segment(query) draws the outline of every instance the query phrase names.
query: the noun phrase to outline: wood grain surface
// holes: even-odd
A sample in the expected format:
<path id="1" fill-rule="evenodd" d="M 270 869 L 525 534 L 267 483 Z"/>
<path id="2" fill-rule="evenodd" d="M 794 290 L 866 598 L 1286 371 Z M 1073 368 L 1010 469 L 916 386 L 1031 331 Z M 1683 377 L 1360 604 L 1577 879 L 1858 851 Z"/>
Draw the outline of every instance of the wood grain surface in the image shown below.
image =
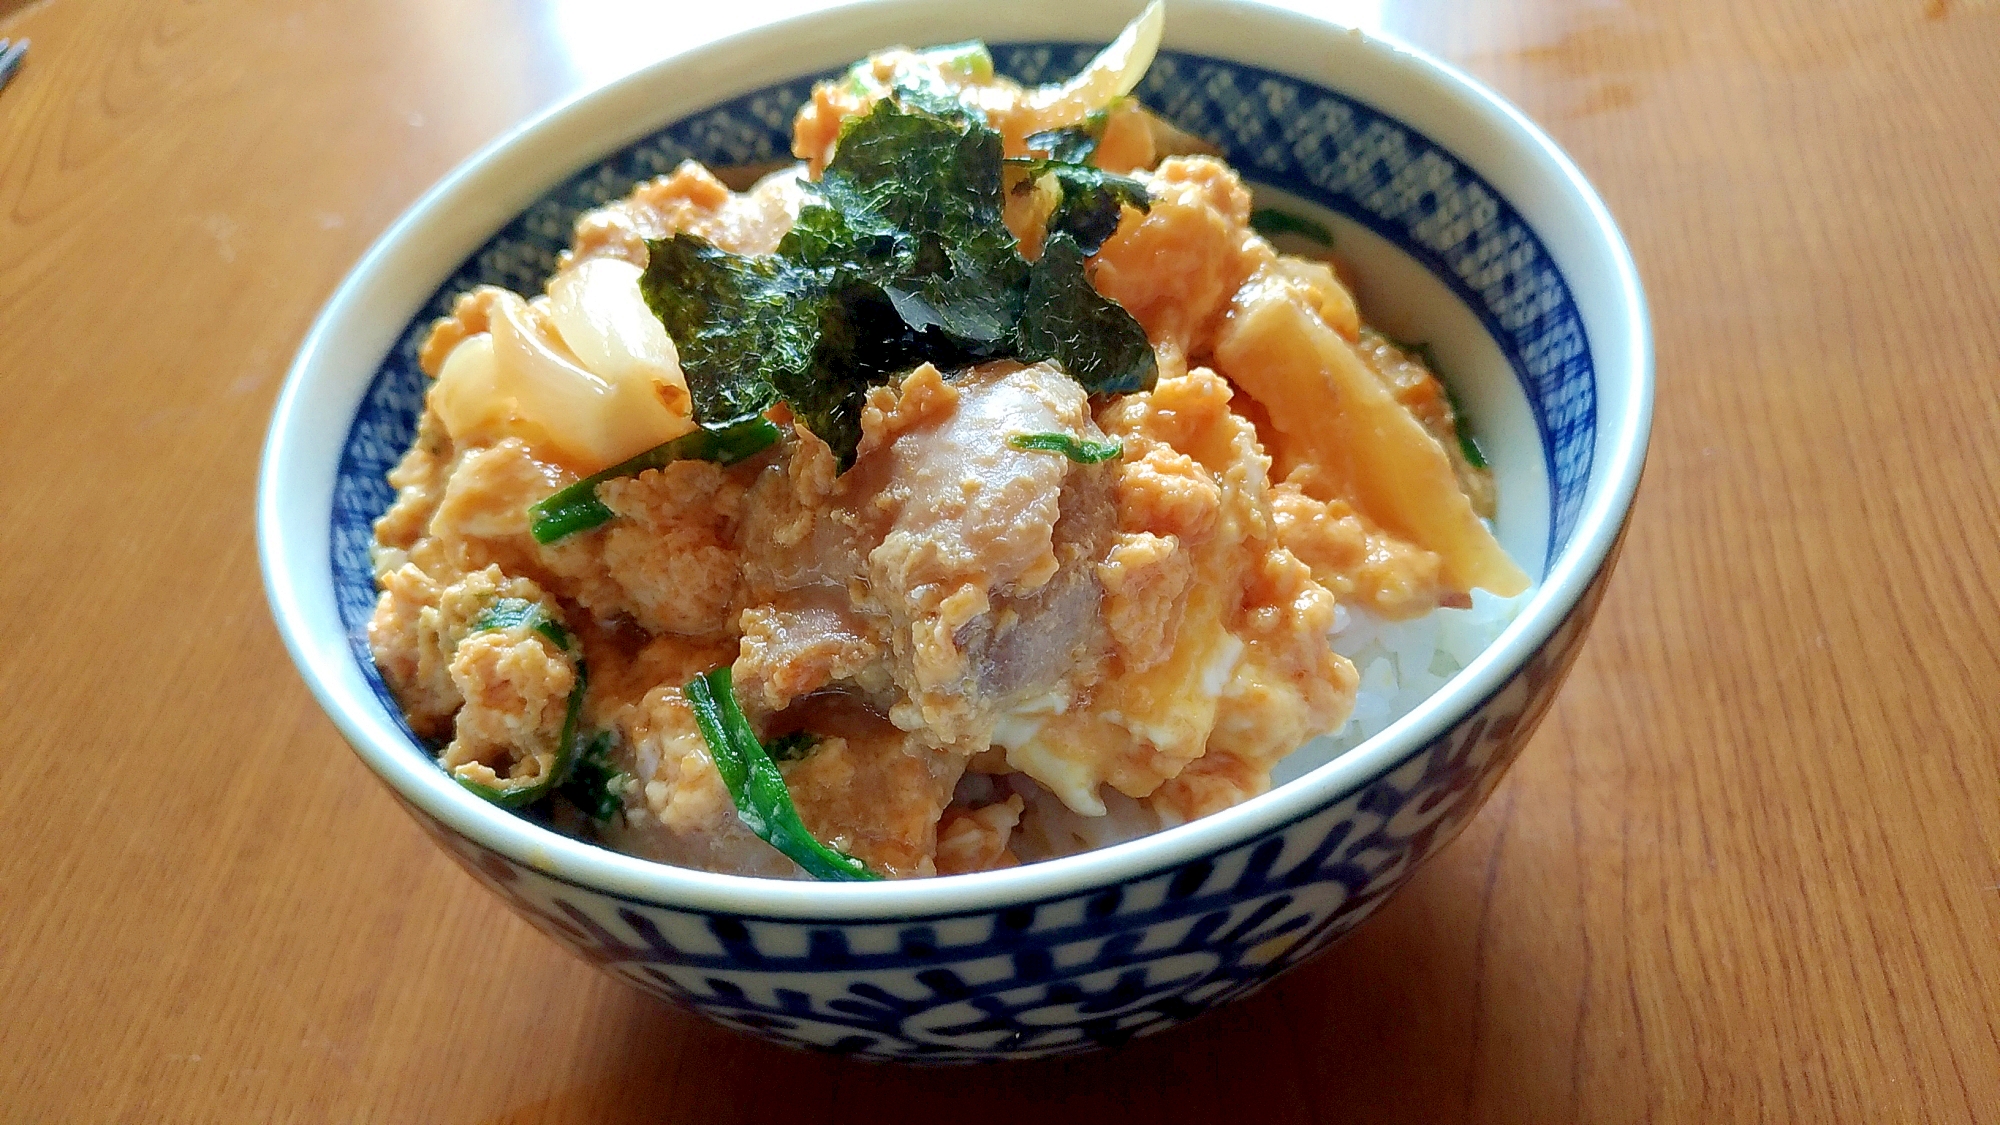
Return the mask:
<path id="1" fill-rule="evenodd" d="M 1114 1054 L 1058 1063 L 927 1073 L 800 1056 L 734 1037 L 614 984 L 519 921 L 436 850 L 343 744 L 293 671 L 267 614 L 255 558 L 251 495 L 262 433 L 286 364 L 319 306 L 369 241 L 454 162 L 542 105 L 687 42 L 781 14 L 767 1 L 693 15 L 609 0 L 169 0 L 0 0 L 0 36 L 31 36 L 34 50 L 0 101 L 0 672 L 6 785 L 0 787 L 0 1121 L 758 1122 L 1115 1120 L 1193 1122 L 2000 1121 L 2000 266 L 2000 4 L 1991 0 L 1342 3 L 1323 9 L 1404 35 L 1488 81 L 1545 125 L 1600 187 L 1631 241 L 1658 323 L 1659 403 L 1651 460 L 1618 578 L 1553 715 L 1465 835 L 1351 940 L 1252 1000 Z"/>

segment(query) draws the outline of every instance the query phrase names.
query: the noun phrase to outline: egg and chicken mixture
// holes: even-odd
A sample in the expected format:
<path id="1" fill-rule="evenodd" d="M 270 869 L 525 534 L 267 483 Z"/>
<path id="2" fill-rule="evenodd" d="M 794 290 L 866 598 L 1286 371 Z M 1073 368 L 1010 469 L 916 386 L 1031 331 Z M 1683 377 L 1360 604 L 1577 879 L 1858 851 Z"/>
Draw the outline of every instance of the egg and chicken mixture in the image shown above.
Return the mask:
<path id="1" fill-rule="evenodd" d="M 1173 825 L 1261 793 L 1275 761 L 1347 719 L 1357 673 L 1329 644 L 1338 603 L 1397 619 L 1466 603 L 1474 586 L 1515 594 L 1526 580 L 1491 537 L 1492 478 L 1460 438 L 1451 402 L 1419 356 L 1365 327 L 1349 290 L 1326 261 L 1281 252 L 1252 226 L 1252 196 L 1237 173 L 1115 91 L 1016 87 L 956 52 L 885 51 L 819 88 L 797 117 L 794 150 L 801 161 L 738 193 L 693 162 L 582 218 L 547 292 L 530 298 L 488 287 L 463 294 L 421 350 L 431 385 L 413 446 L 390 476 L 398 497 L 376 527 L 380 598 L 368 633 L 381 673 L 445 770 L 501 804 L 545 803 L 558 824 L 640 857 L 711 871 L 795 878 L 798 853 L 780 849 L 689 692 L 717 669 L 812 840 L 875 877 L 950 875 L 1013 865 L 1022 821 L 1054 798 L 1072 815 L 1099 816 L 1115 793 Z M 1035 159 L 1052 130 L 1075 129 L 1095 143 L 1085 164 L 1144 188 L 1115 205 L 1087 262 L 1087 282 L 1143 329 L 1152 379 L 1143 389 L 1091 394 L 1058 359 L 1021 354 L 916 364 L 872 378 L 833 441 L 782 398 L 759 411 L 777 439 L 741 458 L 685 456 L 595 483 L 602 522 L 546 542 L 535 533 L 533 507 L 631 457 L 698 431 L 692 343 L 667 331 L 642 282 L 664 239 L 754 263 L 777 253 L 858 121 L 908 88 L 944 91 L 996 134 L 1005 157 Z M 1008 164 L 1003 218 L 1023 263 L 1050 251 L 1061 187 Z"/>

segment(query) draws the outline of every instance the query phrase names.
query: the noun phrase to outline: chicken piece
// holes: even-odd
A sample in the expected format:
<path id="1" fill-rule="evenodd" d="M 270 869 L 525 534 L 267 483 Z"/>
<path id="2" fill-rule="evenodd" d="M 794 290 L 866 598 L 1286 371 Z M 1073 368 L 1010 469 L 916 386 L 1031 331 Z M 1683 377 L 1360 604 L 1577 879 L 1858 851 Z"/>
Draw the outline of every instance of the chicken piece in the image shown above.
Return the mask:
<path id="1" fill-rule="evenodd" d="M 1230 606 L 1227 589 L 1202 580 L 1192 585 L 1169 658 L 1144 672 L 1104 680 L 1082 705 L 1060 709 L 1034 701 L 1009 713 L 994 734 L 995 743 L 1007 747 L 1006 763 L 1047 787 L 1078 813 L 1095 816 L 1106 810 L 1099 790 L 1103 785 L 1132 796 L 1146 796 L 1203 754 L 1216 719 L 1219 699 L 1244 649 L 1223 624 Z"/>
<path id="2" fill-rule="evenodd" d="M 852 481 L 838 479 L 833 451 L 808 431 L 799 428 L 786 441 L 782 455 L 762 471 L 750 489 L 745 506 L 742 566 L 743 610 L 738 621 L 743 640 L 733 674 L 739 700 L 752 717 L 782 710 L 794 699 L 833 687 L 863 692 L 885 712 L 892 700 L 888 642 L 877 621 L 860 613 L 850 592 L 863 582 L 866 551 L 879 534 L 871 529 L 876 520 L 842 501 Z"/>
<path id="3" fill-rule="evenodd" d="M 857 690 L 934 746 L 983 751 L 995 716 L 1018 698 L 1071 692 L 1099 667 L 1104 638 L 1095 563 L 1109 544 L 1112 514 L 1105 467 L 1078 465 L 1057 454 L 1012 449 L 1006 439 L 1017 432 L 1057 432 L 1088 440 L 1101 438 L 1080 387 L 1053 366 L 996 362 L 947 380 L 932 366 L 923 364 L 897 385 L 871 391 L 855 466 L 839 477 L 826 445 L 802 430 L 792 436 L 781 464 L 767 469 L 751 492 L 746 533 L 744 643 L 735 674 L 745 706 L 777 712 L 802 695 L 831 687 Z"/>
<path id="4" fill-rule="evenodd" d="M 934 745 L 984 750 L 997 715 L 1022 699 L 1074 694 L 1079 675 L 1095 675 L 1105 641 L 1094 565 L 1108 546 L 1113 514 L 1104 467 L 1079 465 L 1059 454 L 1013 449 L 1006 439 L 1016 434 L 1054 432 L 1082 440 L 1102 440 L 1081 387 L 1052 365 L 1001 363 L 978 367 L 953 380 L 954 408 L 898 431 L 878 451 L 880 486 L 866 505 L 881 514 L 887 530 L 867 555 L 864 613 L 884 622 L 893 647 L 895 681 L 905 697 L 889 714 L 900 728 L 921 732 Z M 905 398 L 924 382 L 905 381 Z"/>
<path id="5" fill-rule="evenodd" d="M 1117 666 L 1077 708 L 1025 707 L 1011 713 L 994 740 L 1007 747 L 1007 761 L 1087 816 L 1104 815 L 1102 785 L 1134 797 L 1144 797 L 1204 753 L 1220 696 L 1244 647 L 1230 631 L 1254 549 L 1245 542 L 1267 529 L 1264 466 L 1252 426 L 1229 410 L 1230 388 L 1218 375 L 1203 369 L 1157 382 L 1154 391 L 1117 398 L 1098 412 L 1103 429 L 1126 447 L 1113 481 L 1121 543 L 1097 569 L 1116 594 L 1112 603 Z M 1159 606 L 1157 631 L 1141 631 L 1120 600 L 1150 580 L 1145 570 L 1156 570 L 1160 581 L 1183 586 L 1186 596 Z M 1141 551 L 1152 558 L 1136 559 L 1127 551 Z"/>
<path id="6" fill-rule="evenodd" d="M 888 685 L 884 645 L 880 637 L 843 602 L 808 595 L 783 598 L 783 604 L 762 604 L 745 609 L 740 620 L 742 635 L 736 667 L 747 679 L 738 689 L 749 711 L 777 712 L 794 700 L 840 682 L 880 701 Z"/>

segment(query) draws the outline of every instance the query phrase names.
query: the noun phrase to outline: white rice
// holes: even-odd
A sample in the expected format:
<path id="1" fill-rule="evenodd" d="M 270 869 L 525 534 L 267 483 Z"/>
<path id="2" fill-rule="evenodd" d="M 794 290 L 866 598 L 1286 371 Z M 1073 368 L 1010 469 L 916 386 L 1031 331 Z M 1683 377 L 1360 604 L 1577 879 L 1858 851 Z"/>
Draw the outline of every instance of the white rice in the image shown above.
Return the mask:
<path id="1" fill-rule="evenodd" d="M 1272 785 L 1293 781 L 1373 737 L 1435 693 L 1499 636 L 1530 598 L 1533 589 L 1511 599 L 1474 589 L 1470 609 L 1441 608 L 1414 620 L 1394 621 L 1346 607 L 1338 608 L 1333 633 L 1335 650 L 1353 662 L 1359 674 L 1355 705 L 1346 725 L 1303 746 L 1273 768 Z M 1118 843 L 1172 826 L 1174 822 L 1142 803 L 1105 788 L 1106 816 L 1079 815 L 1025 775 L 1014 774 L 1004 779 L 966 779 L 980 792 L 972 794 L 962 785 L 958 801 L 977 804 L 996 798 L 1003 786 L 1022 796 L 1027 807 L 1011 848 L 1026 863 Z"/>
<path id="2" fill-rule="evenodd" d="M 1273 771 L 1273 785 L 1293 780 L 1374 736 L 1438 691 L 1502 633 L 1530 597 L 1533 589 L 1508 599 L 1477 588 L 1471 592 L 1472 607 L 1464 609 L 1441 608 L 1414 619 L 1393 622 L 1367 612 L 1338 608 L 1334 630 L 1334 649 L 1353 662 L 1359 675 L 1355 705 L 1345 726 L 1310 743 L 1281 762 Z"/>
<path id="3" fill-rule="evenodd" d="M 1024 799 L 1025 811 L 1009 843 L 1012 850 L 1024 862 L 1034 862 L 1103 847 L 1140 837 L 1180 823 L 1177 818 L 1167 817 L 1146 804 L 1104 786 L 1100 794 L 1107 810 L 1103 816 L 1091 817 L 1075 812 L 1049 791 L 1024 774 L 1009 774 L 1002 783 Z"/>

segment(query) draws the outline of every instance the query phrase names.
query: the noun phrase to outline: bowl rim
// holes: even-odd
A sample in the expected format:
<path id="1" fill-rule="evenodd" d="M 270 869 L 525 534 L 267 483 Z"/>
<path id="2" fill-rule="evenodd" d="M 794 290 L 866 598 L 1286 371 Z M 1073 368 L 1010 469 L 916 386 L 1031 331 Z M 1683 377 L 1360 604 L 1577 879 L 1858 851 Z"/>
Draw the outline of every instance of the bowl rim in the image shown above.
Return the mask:
<path id="1" fill-rule="evenodd" d="M 451 781 L 395 727 L 367 718 L 374 697 L 354 698 L 325 662 L 354 660 L 343 633 L 333 645 L 315 642 L 306 601 L 333 581 L 323 522 L 317 537 L 288 501 L 303 433 L 316 422 L 307 393 L 348 319 L 366 314 L 370 287 L 397 246 L 430 221 L 482 170 L 536 138 L 554 134 L 594 107 L 782 32 L 800 40 L 852 18 L 857 8 L 846 6 L 800 13 L 679 52 L 612 82 L 562 100 L 474 152 L 423 194 L 373 243 L 332 294 L 303 341 L 273 409 L 259 470 L 257 504 L 258 553 L 272 613 L 288 650 L 313 695 L 357 754 L 406 804 L 474 843 L 560 882 L 637 905 L 782 921 L 898 922 L 975 914 L 1063 899 L 1137 881 L 1241 846 L 1316 814 L 1400 767 L 1504 689 L 1562 625 L 1608 560 L 1628 516 L 1643 468 L 1653 408 L 1653 340 L 1645 295 L 1628 248 L 1603 201 L 1568 156 L 1522 112 L 1461 71 L 1388 34 L 1364 33 L 1317 17 L 1231 0 L 1174 0 L 1175 9 L 1272 18 L 1306 36 L 1350 36 L 1409 79 L 1430 87 L 1513 139 L 1510 144 L 1541 164 L 1610 262 L 1610 322 L 1630 349 L 1623 371 L 1605 371 L 1598 337 L 1591 344 L 1596 381 L 1625 383 L 1624 409 L 1614 417 L 1599 411 L 1593 465 L 1572 534 L 1513 623 L 1448 684 L 1374 737 L 1303 776 L 1228 810 L 1122 844 L 1011 869 L 943 878 L 838 885 L 716 874 L 649 861 L 562 835 L 481 800 Z M 890 19 L 930 7 L 925 0 L 886 0 L 867 6 L 874 15 Z M 1171 20 L 1166 46 L 1206 53 L 1214 48 L 1176 43 Z"/>

